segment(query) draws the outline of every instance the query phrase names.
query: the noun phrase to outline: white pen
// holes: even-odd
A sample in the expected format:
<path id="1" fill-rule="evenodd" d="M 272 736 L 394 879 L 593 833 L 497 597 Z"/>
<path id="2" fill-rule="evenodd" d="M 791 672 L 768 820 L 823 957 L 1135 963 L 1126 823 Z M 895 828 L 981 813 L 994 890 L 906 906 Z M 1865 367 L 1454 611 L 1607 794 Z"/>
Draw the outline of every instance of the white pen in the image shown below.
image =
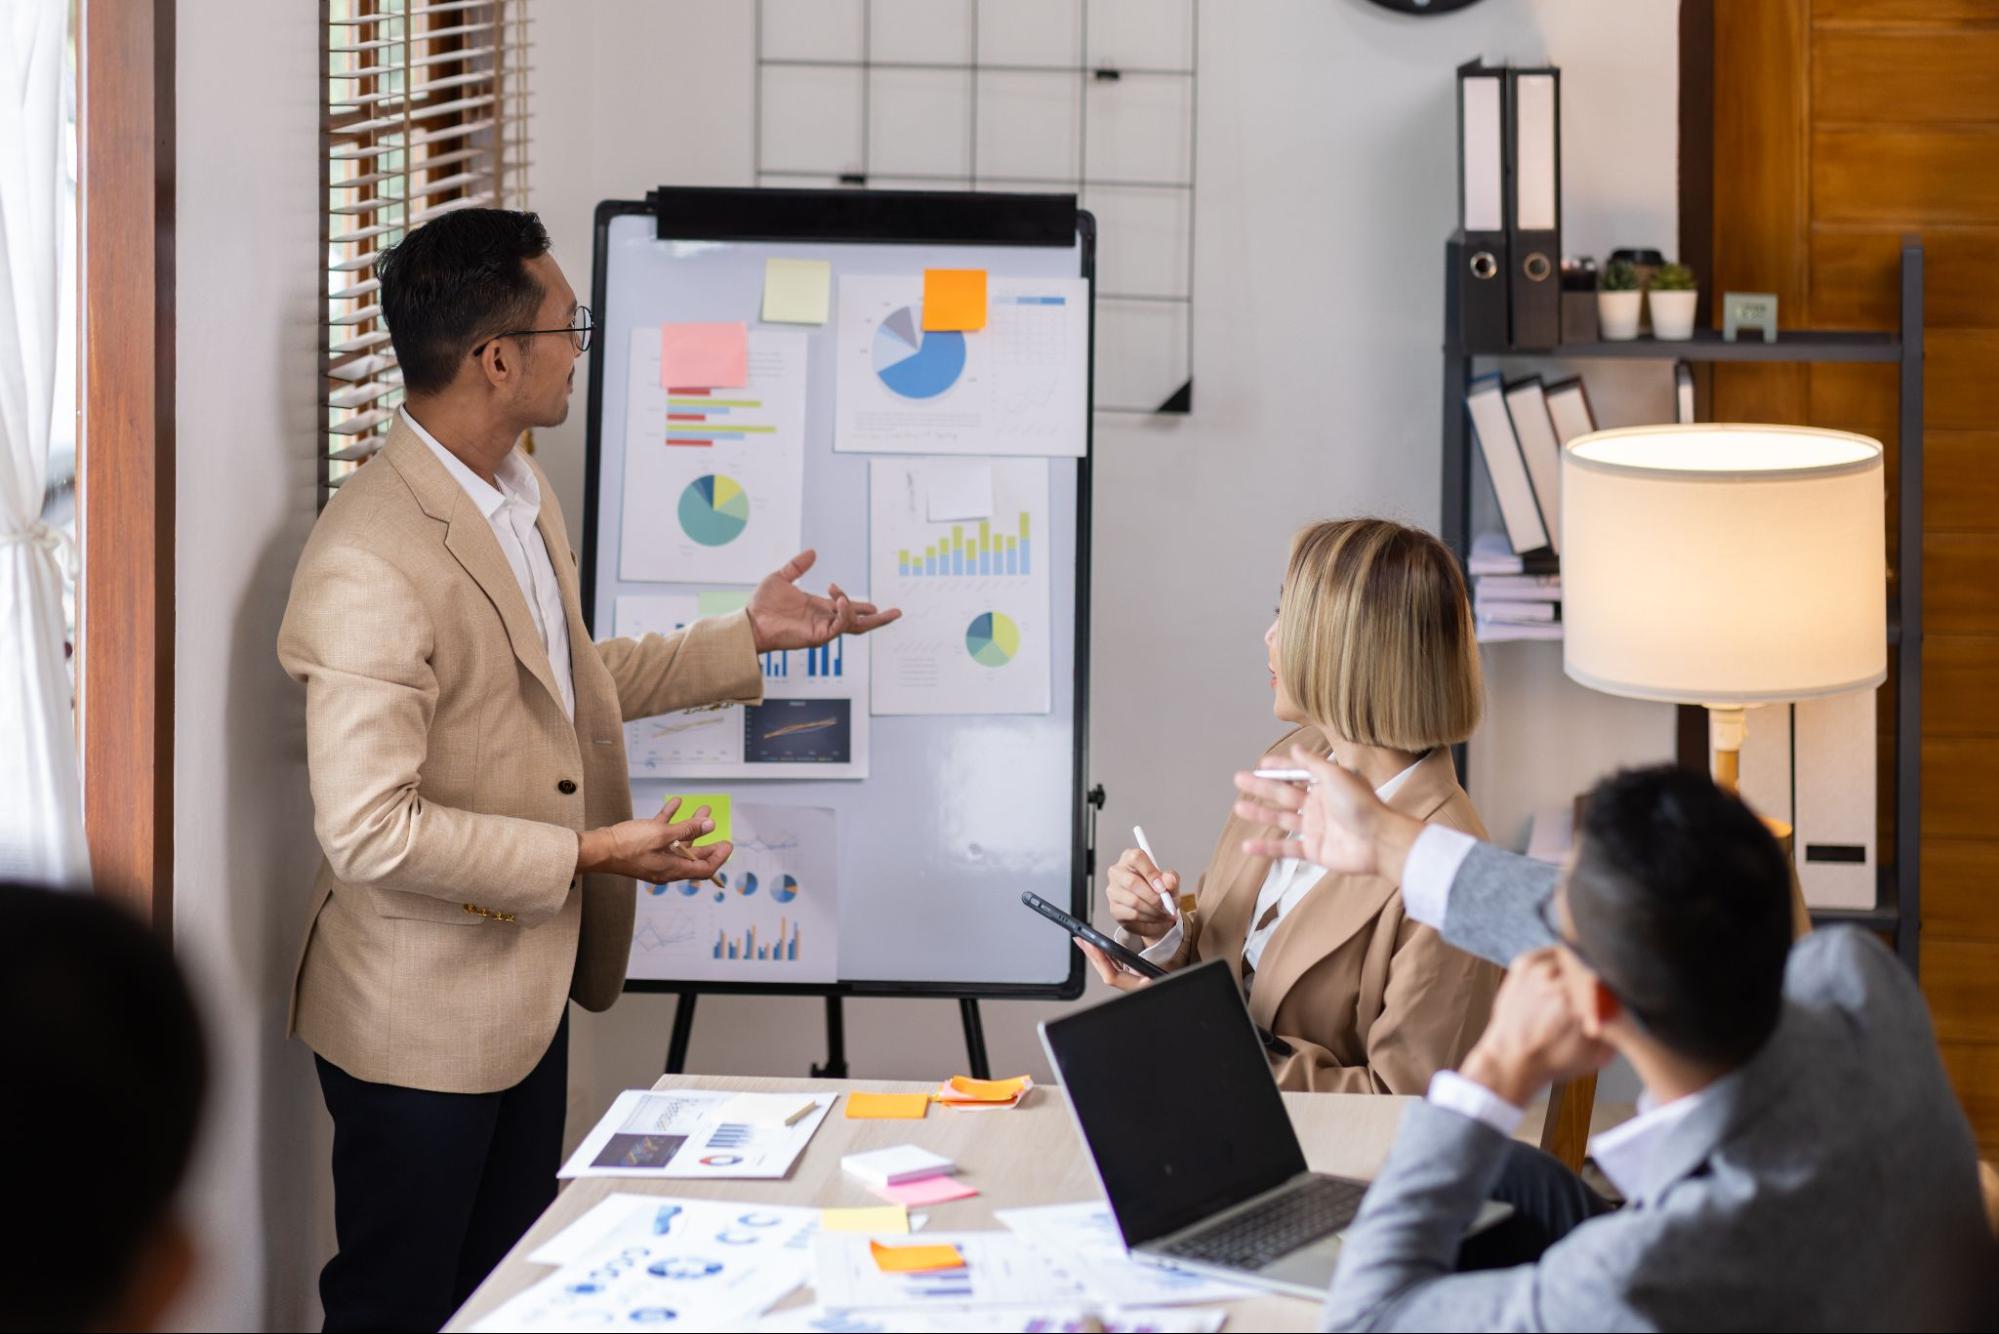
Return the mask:
<path id="1" fill-rule="evenodd" d="M 1157 859 L 1141 826 L 1133 825 L 1134 837 L 1140 848 L 1152 863 L 1155 869 L 1159 869 Z M 1178 910 L 1174 898 L 1164 888 L 1156 888 L 1169 914 L 1178 917 Z"/>
<path id="2" fill-rule="evenodd" d="M 1304 769 L 1258 769 L 1253 771 L 1253 778 L 1309 784 L 1315 780 L 1311 771 Z"/>

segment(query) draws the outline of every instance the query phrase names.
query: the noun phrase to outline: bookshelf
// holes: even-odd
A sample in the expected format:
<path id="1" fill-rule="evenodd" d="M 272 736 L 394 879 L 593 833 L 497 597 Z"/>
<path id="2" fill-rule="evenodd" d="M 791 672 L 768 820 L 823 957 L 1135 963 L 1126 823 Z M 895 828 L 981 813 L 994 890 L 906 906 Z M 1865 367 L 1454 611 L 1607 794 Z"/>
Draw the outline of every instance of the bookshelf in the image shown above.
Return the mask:
<path id="1" fill-rule="evenodd" d="M 1920 918 L 1920 715 L 1922 624 L 1923 353 L 1923 249 L 1918 239 L 1905 237 L 1900 252 L 1899 329 L 1893 333 L 1787 330 L 1767 344 L 1758 332 L 1727 343 L 1718 331 L 1698 330 L 1690 341 L 1659 341 L 1648 336 L 1629 341 L 1577 343 L 1546 350 L 1466 347 L 1458 319 L 1461 269 L 1454 243 L 1447 243 L 1443 361 L 1441 535 L 1463 564 L 1469 556 L 1474 470 L 1481 471 L 1464 401 L 1482 359 L 1573 361 L 1595 359 L 1684 361 L 1694 365 L 1720 363 L 1891 363 L 1899 365 L 1898 460 L 1889 501 L 1896 519 L 1896 559 L 1888 577 L 1888 641 L 1893 664 L 1888 688 L 1893 688 L 1892 840 L 1877 840 L 1877 903 L 1870 909 L 1812 909 L 1815 924 L 1853 924 L 1890 936 L 1905 966 L 1917 971 Z M 1469 781 L 1463 746 L 1457 756 L 1460 777 Z"/>

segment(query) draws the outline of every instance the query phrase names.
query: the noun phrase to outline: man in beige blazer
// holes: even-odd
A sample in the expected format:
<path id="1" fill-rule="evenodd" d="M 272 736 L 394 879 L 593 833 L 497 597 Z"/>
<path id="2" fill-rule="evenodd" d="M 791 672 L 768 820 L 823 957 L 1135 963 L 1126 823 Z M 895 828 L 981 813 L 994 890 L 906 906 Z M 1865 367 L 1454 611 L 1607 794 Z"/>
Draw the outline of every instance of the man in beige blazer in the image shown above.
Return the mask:
<path id="1" fill-rule="evenodd" d="M 602 1011 L 619 996 L 632 933 L 637 876 L 653 882 L 706 878 L 729 856 L 729 845 L 688 846 L 714 826 L 703 810 L 633 819 L 621 723 L 630 717 L 761 699 L 758 653 L 867 631 L 896 617 L 844 596 L 810 597 L 795 584 L 814 559 L 807 551 L 759 584 L 743 613 L 703 620 L 674 635 L 592 642 L 582 619 L 577 565 L 562 516 L 537 465 L 514 446 L 525 429 L 562 422 L 591 322 L 554 260 L 536 215 L 467 208 L 418 228 L 380 260 L 381 302 L 408 394 L 383 449 L 340 488 L 319 520 L 298 565 L 278 647 L 285 669 L 306 688 L 309 769 L 322 859 L 293 992 L 291 1028 L 312 1048 L 333 1126 L 337 1253 L 320 1277 L 327 1329 L 438 1329 L 553 1197 L 565 1104 L 567 1002 Z"/>

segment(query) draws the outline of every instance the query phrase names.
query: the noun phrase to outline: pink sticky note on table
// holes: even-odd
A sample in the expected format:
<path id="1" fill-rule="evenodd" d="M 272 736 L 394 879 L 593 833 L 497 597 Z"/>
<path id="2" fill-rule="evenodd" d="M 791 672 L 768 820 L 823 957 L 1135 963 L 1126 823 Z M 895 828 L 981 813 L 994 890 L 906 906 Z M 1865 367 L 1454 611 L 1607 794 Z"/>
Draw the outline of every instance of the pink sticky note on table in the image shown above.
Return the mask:
<path id="1" fill-rule="evenodd" d="M 974 1196 L 980 1193 L 977 1189 L 947 1174 L 894 1185 L 869 1188 L 871 1193 L 882 1199 L 912 1207 L 935 1204 Z"/>
<path id="2" fill-rule="evenodd" d="M 717 323 L 668 323 L 661 325 L 661 387 L 668 389 L 724 388 L 744 387 L 747 383 L 747 326 L 743 322 Z"/>

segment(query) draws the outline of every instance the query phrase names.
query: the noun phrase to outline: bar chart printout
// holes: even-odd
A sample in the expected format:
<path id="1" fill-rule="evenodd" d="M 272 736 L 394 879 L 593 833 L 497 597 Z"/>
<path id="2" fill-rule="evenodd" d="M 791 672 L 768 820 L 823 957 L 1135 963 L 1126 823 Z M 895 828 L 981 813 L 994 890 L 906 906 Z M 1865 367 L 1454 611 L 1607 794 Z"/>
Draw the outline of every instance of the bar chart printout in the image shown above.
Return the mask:
<path id="1" fill-rule="evenodd" d="M 992 459 L 991 515 L 975 518 L 930 520 L 932 490 L 944 486 L 953 459 L 877 458 L 870 461 L 870 569 L 874 599 L 902 608 L 902 619 L 868 636 L 875 659 L 871 699 L 875 714 L 1046 714 L 1051 708 L 1052 625 L 1048 558 L 1036 535 L 1046 532 L 1049 501 L 1048 462 L 1044 459 Z"/>
<path id="2" fill-rule="evenodd" d="M 737 800 L 733 807 L 734 852 L 712 881 L 640 885 L 628 977 L 680 981 L 830 982 L 838 979 L 838 902 L 835 813 L 831 808 L 771 805 Z"/>

